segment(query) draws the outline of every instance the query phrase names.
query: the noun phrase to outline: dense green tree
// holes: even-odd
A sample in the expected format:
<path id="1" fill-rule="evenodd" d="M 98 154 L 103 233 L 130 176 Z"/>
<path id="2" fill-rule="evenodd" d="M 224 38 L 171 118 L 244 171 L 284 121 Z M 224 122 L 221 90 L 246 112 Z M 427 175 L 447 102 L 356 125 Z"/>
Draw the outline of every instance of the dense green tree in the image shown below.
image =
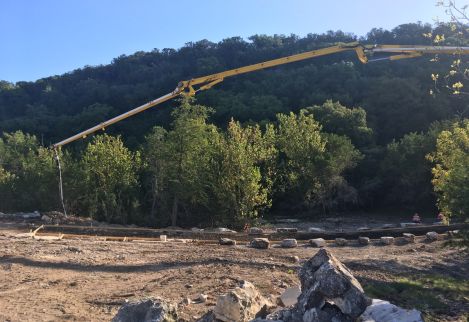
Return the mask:
<path id="1" fill-rule="evenodd" d="M 437 138 L 436 152 L 430 154 L 429 159 L 435 164 L 432 170 L 433 176 L 432 182 L 438 197 L 438 207 L 448 216 L 452 216 L 461 218 L 465 221 L 469 216 L 469 120 L 467 118 L 463 121 L 455 123 L 451 129 L 442 131 Z"/>
<path id="2" fill-rule="evenodd" d="M 109 222 L 128 223 L 136 213 L 138 205 L 138 200 L 136 196 L 138 185 L 137 176 L 141 162 L 139 153 L 134 153 L 128 150 L 124 145 L 120 137 L 115 137 L 104 134 L 95 136 L 85 149 L 81 162 L 83 176 L 82 180 L 85 187 L 84 191 L 83 206 L 86 208 L 81 210 L 98 220 L 105 220 Z"/>
<path id="3" fill-rule="evenodd" d="M 52 151 L 41 146 L 35 136 L 25 134 L 19 130 L 13 133 L 4 133 L 0 141 L 0 211 L 24 211 L 60 209 L 57 190 L 58 185 L 56 167 Z"/>

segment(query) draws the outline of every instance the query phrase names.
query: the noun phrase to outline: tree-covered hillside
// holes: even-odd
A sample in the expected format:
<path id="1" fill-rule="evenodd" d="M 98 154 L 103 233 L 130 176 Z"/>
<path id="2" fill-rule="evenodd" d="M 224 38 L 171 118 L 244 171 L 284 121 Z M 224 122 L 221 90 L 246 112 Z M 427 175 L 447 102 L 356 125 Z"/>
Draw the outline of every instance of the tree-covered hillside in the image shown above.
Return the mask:
<path id="1" fill-rule="evenodd" d="M 253 216 L 270 211 L 283 212 L 292 209 L 314 213 L 362 208 L 373 209 L 380 207 L 419 209 L 432 209 L 436 202 L 431 183 L 431 162 L 426 156 L 435 150 L 438 134 L 469 113 L 469 98 L 433 87 L 432 75 L 447 73 L 456 58 L 452 56 L 426 57 L 393 61 L 379 61 L 362 65 L 352 52 L 327 56 L 231 78 L 196 97 L 204 112 L 171 114 L 178 102 L 172 101 L 106 129 L 108 134 L 120 134 L 127 148 L 109 136 L 103 136 L 86 147 L 87 139 L 68 146 L 65 157 L 77 161 L 74 185 L 68 187 L 70 194 L 80 190 L 80 178 L 88 178 L 90 184 L 103 186 L 98 176 L 87 173 L 86 167 L 102 166 L 100 148 L 110 148 L 128 163 L 116 165 L 109 159 L 109 165 L 121 166 L 123 174 L 129 171 L 124 187 L 115 182 L 110 189 L 120 190 L 113 198 L 104 200 L 97 195 L 81 195 L 72 205 L 89 213 L 99 213 L 107 220 L 106 210 L 125 196 L 125 204 L 116 213 L 139 207 L 139 213 L 154 213 L 157 205 L 168 219 L 178 213 L 191 213 L 191 204 L 197 212 L 217 214 L 203 219 L 212 221 L 241 216 Z M 363 39 L 340 31 L 323 34 L 310 34 L 305 37 L 276 35 L 255 35 L 246 40 L 238 37 L 228 38 L 216 43 L 205 40 L 187 44 L 179 49 L 159 49 L 116 58 L 108 65 L 82 68 L 60 76 L 53 76 L 33 82 L 10 83 L 0 80 L 0 132 L 22 131 L 36 137 L 6 134 L 0 142 L 0 181 L 11 180 L 14 170 L 23 169 L 13 146 L 21 145 L 25 149 L 36 144 L 37 168 L 43 174 L 49 171 L 46 150 L 39 150 L 40 145 L 46 146 L 173 90 L 179 81 L 343 42 L 359 41 L 368 44 L 433 44 L 429 33 L 445 35 L 445 44 L 461 45 L 461 37 L 447 25 L 432 26 L 418 23 L 399 26 L 392 30 L 373 29 Z M 194 129 L 185 148 L 204 151 L 195 156 L 187 155 L 177 140 L 184 132 L 180 124 Z M 172 166 L 174 155 L 180 154 L 179 164 L 205 163 L 202 173 L 185 172 Z M 201 176 L 225 175 L 227 180 L 244 171 L 246 182 L 211 180 L 209 186 L 200 186 Z M 19 198 L 12 187 L 0 191 L 0 198 Z M 44 195 L 25 203 L 31 208 L 51 208 L 50 204 L 36 204 Z M 18 175 L 16 188 L 28 186 L 28 179 Z M 318 154 L 314 159 L 304 158 L 307 153 Z M 156 152 L 148 145 L 161 146 L 161 151 Z M 5 202 L 1 210 L 15 208 Z M 239 186 L 252 188 L 240 194 Z M 232 206 L 210 208 L 225 202 Z M 311 146 L 302 146 L 304 140 L 311 140 Z M 141 179 L 146 172 L 153 180 Z M 81 203 L 80 198 L 87 198 L 88 204 Z M 468 37 L 464 33 L 465 45 L 469 44 Z M 246 160 L 234 157 L 246 154 Z M 275 146 L 274 153 L 266 147 Z M 168 185 L 155 187 L 162 182 Z"/>

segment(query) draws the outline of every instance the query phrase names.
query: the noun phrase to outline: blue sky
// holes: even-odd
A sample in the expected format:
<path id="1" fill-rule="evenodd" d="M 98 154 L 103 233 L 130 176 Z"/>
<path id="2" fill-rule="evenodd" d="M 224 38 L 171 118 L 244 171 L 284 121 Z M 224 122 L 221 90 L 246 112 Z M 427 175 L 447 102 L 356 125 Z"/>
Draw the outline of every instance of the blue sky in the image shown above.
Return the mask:
<path id="1" fill-rule="evenodd" d="M 154 48 L 179 48 L 187 42 L 205 39 L 216 41 L 233 36 L 247 37 L 254 34 L 296 34 L 303 36 L 309 33 L 320 33 L 330 30 L 341 30 L 363 36 L 373 27 L 392 28 L 400 24 L 419 21 L 433 23 L 434 17 L 445 18 L 443 9 L 436 7 L 434 0 L 229 0 L 201 0 L 195 1 L 177 0 L 0 0 L 0 79 L 13 82 L 25 80 L 30 81 L 53 75 L 58 75 L 86 65 L 108 64 L 112 59 L 122 54 L 130 54 L 140 50 L 148 51 Z"/>

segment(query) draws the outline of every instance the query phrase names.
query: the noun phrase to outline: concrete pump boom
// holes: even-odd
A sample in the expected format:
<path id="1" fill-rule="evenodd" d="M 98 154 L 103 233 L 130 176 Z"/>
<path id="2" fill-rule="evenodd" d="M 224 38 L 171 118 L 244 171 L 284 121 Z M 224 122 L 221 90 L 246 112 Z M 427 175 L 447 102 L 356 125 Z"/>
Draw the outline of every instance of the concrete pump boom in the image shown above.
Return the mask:
<path id="1" fill-rule="evenodd" d="M 378 60 L 386 59 L 393 60 L 418 57 L 427 54 L 452 54 L 456 55 L 465 54 L 469 54 L 469 47 L 430 46 L 414 45 L 364 45 L 356 43 L 348 43 L 306 52 L 233 69 L 218 73 L 179 82 L 174 91 L 108 120 L 57 143 L 53 145 L 55 149 L 86 136 L 138 113 L 169 100 L 182 94 L 187 95 L 195 95 L 196 92 L 208 89 L 221 82 L 226 78 L 237 75 L 277 66 L 281 65 L 336 53 L 348 51 L 355 51 L 359 60 L 363 63 L 368 63 L 368 57 L 376 53 L 388 53 L 393 54 Z"/>

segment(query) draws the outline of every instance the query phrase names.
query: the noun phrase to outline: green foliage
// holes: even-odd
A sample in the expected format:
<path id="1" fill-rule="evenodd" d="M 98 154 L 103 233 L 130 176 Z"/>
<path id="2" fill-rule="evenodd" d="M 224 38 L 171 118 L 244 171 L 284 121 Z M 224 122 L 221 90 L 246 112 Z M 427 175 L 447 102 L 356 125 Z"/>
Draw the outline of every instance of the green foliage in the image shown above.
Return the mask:
<path id="1" fill-rule="evenodd" d="M 306 112 L 313 114 L 314 118 L 322 125 L 324 132 L 333 133 L 346 136 L 350 138 L 354 144 L 360 147 L 371 144 L 373 131 L 367 126 L 366 117 L 366 113 L 364 109 L 360 107 L 354 108 L 348 108 L 342 105 L 338 102 L 334 102 L 331 100 L 327 100 L 324 104 L 306 108 Z"/>
<path id="2" fill-rule="evenodd" d="M 56 176 L 56 168 L 52 151 L 39 145 L 37 138 L 31 135 L 25 134 L 20 131 L 12 133 L 4 133 L 0 141 L 0 211 L 26 211 L 41 210 L 60 209 L 56 192 L 58 188 Z"/>
<path id="3" fill-rule="evenodd" d="M 469 218 L 469 123 L 469 119 L 454 124 L 451 129 L 442 131 L 437 138 L 436 151 L 430 154 L 429 159 L 435 164 L 432 170 L 433 178 L 432 182 L 438 197 L 438 206 L 446 215 L 459 217 L 465 220 Z"/>
<path id="4" fill-rule="evenodd" d="M 311 115 L 307 115 L 306 111 L 302 110 L 298 115 L 291 113 L 287 115 L 281 114 L 277 115 L 278 120 L 277 137 L 277 143 L 280 154 L 279 171 L 282 177 L 277 190 L 285 195 L 279 198 L 288 199 L 290 204 L 299 204 L 308 210 L 319 206 L 325 211 L 336 208 L 339 203 L 356 201 L 356 193 L 347 183 L 343 175 L 345 170 L 353 168 L 361 157 L 359 153 L 348 138 L 334 134 L 327 134 L 321 133 L 321 126 Z"/>
<path id="5" fill-rule="evenodd" d="M 106 134 L 94 137 L 92 142 L 87 145 L 80 163 L 83 176 L 84 190 L 83 202 L 84 210 L 83 212 L 98 220 L 105 220 L 109 222 L 127 223 L 138 207 L 136 192 L 138 186 L 137 175 L 140 165 L 140 157 L 139 153 L 133 153 L 126 148 L 119 137 L 113 137 Z"/>
<path id="6" fill-rule="evenodd" d="M 270 193 L 272 182 L 267 176 L 272 169 L 272 162 L 275 158 L 277 151 L 272 144 L 273 134 L 271 126 L 263 135 L 258 125 L 243 127 L 233 120 L 229 123 L 226 135 L 218 146 L 218 157 L 214 163 L 213 174 L 214 183 L 213 190 L 218 206 L 216 210 L 222 217 L 222 221 L 229 222 L 235 222 L 248 221 L 257 217 L 259 212 L 271 206 Z"/>

